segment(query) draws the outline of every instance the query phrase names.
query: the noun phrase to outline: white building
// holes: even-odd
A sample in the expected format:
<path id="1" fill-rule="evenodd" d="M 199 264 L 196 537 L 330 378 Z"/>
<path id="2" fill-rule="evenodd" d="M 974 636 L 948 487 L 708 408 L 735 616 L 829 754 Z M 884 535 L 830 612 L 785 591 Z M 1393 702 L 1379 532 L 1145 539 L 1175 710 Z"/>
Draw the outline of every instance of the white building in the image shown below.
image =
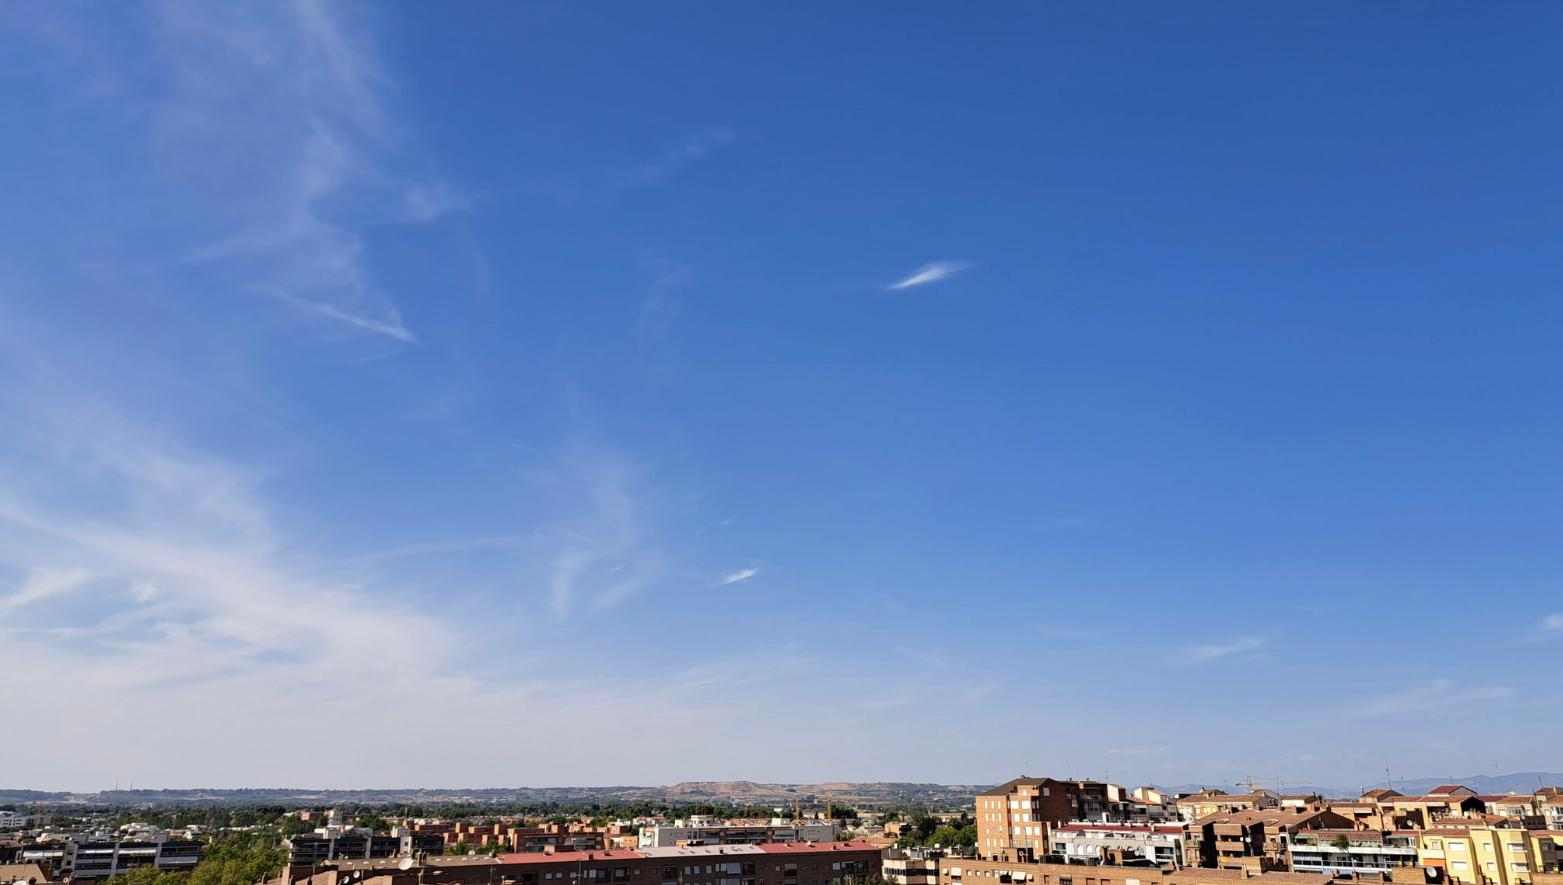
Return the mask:
<path id="1" fill-rule="evenodd" d="M 192 870 L 202 857 L 204 846 L 198 842 L 179 840 L 152 841 L 72 838 L 66 841 L 38 843 L 22 846 L 17 859 L 24 863 L 48 863 L 57 875 L 75 880 L 99 878 L 121 874 L 139 867 L 151 866 L 164 871 L 178 872 Z"/>
<path id="2" fill-rule="evenodd" d="M 1051 853 L 1061 855 L 1068 863 L 1107 863 L 1120 864 L 1133 861 L 1143 861 L 1159 865 L 1170 864 L 1182 867 L 1187 830 L 1183 824 L 1170 824 L 1072 822 L 1057 826 L 1051 837 Z"/>
<path id="3" fill-rule="evenodd" d="M 28 822 L 28 817 L 20 812 L 8 810 L 0 810 L 0 831 L 6 831 L 17 830 L 25 828 Z"/>

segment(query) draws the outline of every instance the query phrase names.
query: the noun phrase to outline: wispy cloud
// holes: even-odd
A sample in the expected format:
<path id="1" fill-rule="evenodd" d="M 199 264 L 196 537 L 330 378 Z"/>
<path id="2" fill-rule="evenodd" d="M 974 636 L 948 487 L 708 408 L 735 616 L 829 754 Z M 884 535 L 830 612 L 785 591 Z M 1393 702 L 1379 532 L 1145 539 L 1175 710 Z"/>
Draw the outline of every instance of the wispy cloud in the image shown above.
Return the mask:
<path id="1" fill-rule="evenodd" d="M 1501 701 L 1514 696 L 1514 690 L 1507 685 L 1458 683 L 1449 679 L 1437 679 L 1401 690 L 1366 699 L 1351 706 L 1349 712 L 1362 716 L 1379 717 L 1418 714 L 1459 705 Z"/>
<path id="2" fill-rule="evenodd" d="M 756 567 L 751 567 L 738 570 L 725 575 L 720 580 L 721 585 L 731 585 L 747 581 L 755 577 L 760 573 L 760 569 Z"/>
<path id="3" fill-rule="evenodd" d="M 1241 637 L 1228 642 L 1201 644 L 1187 649 L 1184 656 L 1189 662 L 1198 663 L 1218 660 L 1258 650 L 1265 645 L 1265 640 L 1258 637 Z"/>
<path id="4" fill-rule="evenodd" d="M 40 714 L 46 724 L 86 720 L 108 695 L 119 702 L 94 716 L 94 730 L 43 727 L 6 744 L 8 761 L 41 788 L 96 789 L 118 777 L 172 786 L 229 778 L 273 783 L 298 776 L 337 787 L 382 783 L 389 759 L 433 781 L 477 783 L 498 777 L 521 782 L 547 777 L 546 771 L 485 747 L 454 761 L 439 748 L 439 721 L 448 716 L 511 732 L 545 708 L 568 720 L 548 734 L 517 738 L 526 758 L 548 758 L 575 777 L 676 780 L 711 760 L 677 753 L 691 727 L 730 747 L 752 747 L 753 686 L 777 665 L 708 657 L 682 677 L 677 659 L 656 687 L 599 674 L 601 624 L 549 620 L 550 607 L 572 615 L 604 612 L 644 591 L 663 573 L 665 506 L 650 470 L 613 447 L 579 445 L 544 459 L 524 497 L 540 526 L 392 551 L 384 562 L 339 559 L 333 547 L 296 528 L 287 496 L 272 486 L 278 451 L 267 445 L 259 465 L 180 433 L 177 409 L 137 410 L 135 399 L 87 378 L 58 352 L 85 351 L 78 334 L 53 339 L 0 321 L 0 425 L 0 578 L 0 634 L 24 677 L 0 681 L 0 708 L 23 704 L 39 684 L 73 686 Z M 338 735 L 371 722 L 391 733 L 373 752 L 304 771 L 262 747 L 278 724 L 301 723 Z M 474 596 L 447 570 L 400 558 L 472 547 L 504 552 L 502 596 Z M 534 623 L 540 654 L 510 670 L 474 675 L 465 648 L 480 644 L 511 647 Z M 601 768 L 613 722 L 633 716 L 640 737 L 669 751 L 616 768 Z M 821 700 L 816 687 L 791 699 L 782 688 L 767 703 L 794 717 Z M 204 712 L 175 736 L 148 730 L 147 724 L 195 708 Z M 332 500 L 311 496 L 307 507 L 330 510 Z M 488 619 L 463 614 L 467 605 L 481 605 Z M 152 734 L 163 753 L 146 752 Z"/>
<path id="5" fill-rule="evenodd" d="M 1550 631 L 1563 631 L 1563 612 L 1549 614 L 1543 618 L 1541 625 L 1543 630 Z"/>
<path id="6" fill-rule="evenodd" d="M 561 457 L 542 476 L 545 494 L 557 497 L 560 514 L 553 526 L 541 533 L 537 547 L 550 559 L 547 581 L 550 608 L 556 618 L 565 619 L 584 603 L 594 611 L 611 610 L 635 596 L 663 573 L 665 556 L 645 513 L 646 507 L 635 465 L 625 454 L 602 446 L 579 446 Z"/>
<path id="7" fill-rule="evenodd" d="M 92 574 L 83 568 L 63 569 L 35 569 L 28 576 L 19 589 L 8 595 L 0 596 L 0 611 L 16 608 L 43 601 L 72 592 L 88 582 Z"/>
<path id="8" fill-rule="evenodd" d="M 936 283 L 949 278 L 970 268 L 970 262 L 945 260 L 933 262 L 922 266 L 909 275 L 886 287 L 891 290 L 902 290 Z"/>
<path id="9" fill-rule="evenodd" d="M 402 201 L 404 220 L 413 223 L 427 223 L 435 221 L 448 214 L 468 208 L 469 200 L 444 182 L 413 184 L 404 191 Z"/>
<path id="10" fill-rule="evenodd" d="M 728 127 L 710 127 L 690 133 L 655 157 L 642 163 L 636 168 L 634 177 L 637 183 L 643 185 L 661 184 L 675 177 L 688 167 L 694 165 L 713 153 L 732 144 L 736 134 Z"/>
<path id="11" fill-rule="evenodd" d="M 417 340 L 402 322 L 400 314 L 393 306 L 389 307 L 386 319 L 380 320 L 356 315 L 336 307 L 329 303 L 311 301 L 295 297 L 284 292 L 274 292 L 275 297 L 294 305 L 302 310 L 326 317 L 372 333 L 407 343 L 413 343 Z"/>
<path id="12" fill-rule="evenodd" d="M 159 64 L 168 72 L 169 87 L 152 116 L 157 154 L 170 174 L 189 181 L 192 191 L 209 197 L 206 229 L 229 233 L 188 252 L 189 265 L 228 289 L 284 293 L 283 301 L 316 317 L 407 344 L 416 341 L 367 260 L 363 229 L 374 222 L 429 223 L 463 204 L 454 190 L 441 182 L 408 181 L 397 169 L 407 164 L 404 134 L 383 96 L 388 80 L 373 42 L 371 22 L 343 19 L 357 11 L 310 0 L 237 8 L 168 3 L 154 6 Z"/>

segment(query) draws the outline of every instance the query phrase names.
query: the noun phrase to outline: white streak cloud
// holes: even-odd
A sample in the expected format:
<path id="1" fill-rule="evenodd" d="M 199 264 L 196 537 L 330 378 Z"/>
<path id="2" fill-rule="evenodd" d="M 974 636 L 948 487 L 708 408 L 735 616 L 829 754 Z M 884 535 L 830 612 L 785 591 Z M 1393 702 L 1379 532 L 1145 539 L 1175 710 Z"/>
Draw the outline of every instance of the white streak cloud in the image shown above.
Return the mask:
<path id="1" fill-rule="evenodd" d="M 906 277 L 888 286 L 889 290 L 902 290 L 940 282 L 966 270 L 971 266 L 969 262 L 945 260 L 933 262 L 922 266 Z"/>
<path id="2" fill-rule="evenodd" d="M 731 585 L 747 581 L 757 576 L 760 572 L 760 568 L 745 568 L 730 573 L 723 576 L 720 581 L 721 585 Z"/>
<path id="3" fill-rule="evenodd" d="M 1265 641 L 1258 637 L 1242 637 L 1229 642 L 1204 644 L 1189 648 L 1186 653 L 1187 660 L 1198 663 L 1218 660 L 1258 650 L 1264 646 Z"/>

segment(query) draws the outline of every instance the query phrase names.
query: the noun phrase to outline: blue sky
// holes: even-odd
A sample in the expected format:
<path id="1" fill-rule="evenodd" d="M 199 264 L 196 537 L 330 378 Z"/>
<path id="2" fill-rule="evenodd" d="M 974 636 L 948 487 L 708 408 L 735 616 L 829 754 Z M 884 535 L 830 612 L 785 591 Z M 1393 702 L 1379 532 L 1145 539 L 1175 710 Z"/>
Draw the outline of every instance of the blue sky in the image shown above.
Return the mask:
<path id="1" fill-rule="evenodd" d="M 330 4 L 302 1 L 243 7 L 181 3 L 10 6 L 1 15 L 5 211 L 0 219 L 0 624 L 8 659 L 0 706 L 29 713 L 6 753 L 16 787 L 661 783 L 683 779 L 996 781 L 1024 772 L 1177 783 L 1244 779 L 1354 785 L 1382 774 L 1437 776 L 1555 767 L 1563 714 L 1544 675 L 1563 667 L 1563 471 L 1558 372 L 1562 8 L 1543 4 L 1282 5 Z"/>

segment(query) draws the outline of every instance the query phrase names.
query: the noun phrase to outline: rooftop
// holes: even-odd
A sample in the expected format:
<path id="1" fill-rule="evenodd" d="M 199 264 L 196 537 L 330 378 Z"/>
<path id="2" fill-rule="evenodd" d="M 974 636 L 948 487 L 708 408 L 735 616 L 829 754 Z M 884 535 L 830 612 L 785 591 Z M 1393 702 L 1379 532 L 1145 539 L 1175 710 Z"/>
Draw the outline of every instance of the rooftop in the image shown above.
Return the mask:
<path id="1" fill-rule="evenodd" d="M 645 851 L 626 849 L 606 849 L 602 850 L 578 851 L 509 853 L 500 855 L 499 860 L 506 865 L 521 864 L 573 863 L 584 861 L 601 861 L 638 859 L 650 856 Z"/>

